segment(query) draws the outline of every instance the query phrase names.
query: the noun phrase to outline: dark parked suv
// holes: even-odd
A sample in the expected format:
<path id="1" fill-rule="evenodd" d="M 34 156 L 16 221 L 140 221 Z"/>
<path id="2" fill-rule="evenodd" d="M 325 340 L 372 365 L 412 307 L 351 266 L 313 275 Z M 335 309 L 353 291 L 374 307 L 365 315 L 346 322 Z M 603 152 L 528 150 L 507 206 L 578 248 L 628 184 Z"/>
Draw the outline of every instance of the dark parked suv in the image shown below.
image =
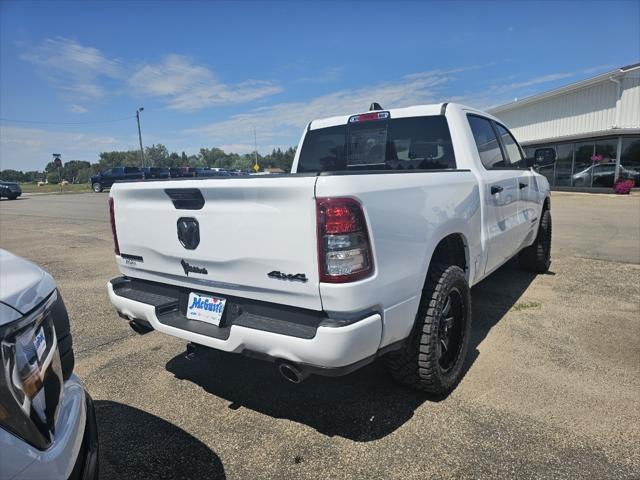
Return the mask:
<path id="1" fill-rule="evenodd" d="M 11 200 L 14 200 L 22 194 L 21 187 L 17 183 L 13 182 L 8 182 L 0 180 L 0 198 L 5 197 Z"/>
<path id="2" fill-rule="evenodd" d="M 123 180 L 128 180 L 143 179 L 143 173 L 141 169 L 137 167 L 113 167 L 102 172 L 97 175 L 91 177 L 91 184 L 94 192 L 101 192 L 106 188 L 110 188 L 116 181 Z"/>
<path id="3" fill-rule="evenodd" d="M 170 178 L 170 169 L 167 167 L 145 167 L 141 170 L 143 170 L 144 178 L 147 179 L 166 179 Z"/>

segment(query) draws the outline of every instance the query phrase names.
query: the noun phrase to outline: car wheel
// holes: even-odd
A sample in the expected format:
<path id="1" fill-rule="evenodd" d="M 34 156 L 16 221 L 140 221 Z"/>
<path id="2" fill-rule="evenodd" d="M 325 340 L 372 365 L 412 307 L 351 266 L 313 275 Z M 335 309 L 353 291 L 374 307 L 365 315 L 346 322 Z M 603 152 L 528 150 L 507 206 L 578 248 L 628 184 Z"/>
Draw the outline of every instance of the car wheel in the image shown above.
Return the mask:
<path id="1" fill-rule="evenodd" d="M 386 365 L 393 378 L 403 384 L 439 397 L 446 395 L 453 390 L 462 377 L 463 367 L 468 349 L 471 325 L 471 301 L 470 290 L 463 271 L 460 267 L 441 264 L 437 264 L 430 267 L 426 283 L 422 295 L 414 327 L 411 334 L 402 348 L 386 355 Z"/>
<path id="2" fill-rule="evenodd" d="M 94 192 L 99 193 L 103 191 L 103 187 L 101 183 L 97 182 L 95 182 L 94 184 L 93 182 L 92 188 Z"/>
<path id="3" fill-rule="evenodd" d="M 19 197 L 16 195 L 9 195 L 8 198 L 10 200 L 15 200 Z"/>
<path id="4" fill-rule="evenodd" d="M 519 259 L 520 265 L 525 269 L 537 273 L 545 273 L 549 270 L 551 262 L 551 256 L 552 224 L 551 214 L 549 209 L 545 209 L 542 214 L 536 238 L 532 245 L 522 250 L 519 254 Z"/>

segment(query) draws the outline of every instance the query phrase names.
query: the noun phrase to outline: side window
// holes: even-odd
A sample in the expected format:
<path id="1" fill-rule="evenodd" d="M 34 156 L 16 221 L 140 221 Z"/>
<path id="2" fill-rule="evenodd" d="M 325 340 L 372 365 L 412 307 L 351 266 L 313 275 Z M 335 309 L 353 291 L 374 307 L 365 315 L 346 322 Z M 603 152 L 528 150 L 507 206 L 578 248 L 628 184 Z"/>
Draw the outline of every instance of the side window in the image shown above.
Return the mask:
<path id="1" fill-rule="evenodd" d="M 112 169 L 106 169 L 108 170 L 104 170 L 102 173 L 103 176 L 111 176 L 112 174 Z"/>
<path id="2" fill-rule="evenodd" d="M 496 126 L 502 142 L 508 156 L 508 160 L 510 165 L 516 168 L 520 168 L 525 166 L 523 157 L 519 147 L 517 143 L 513 137 L 510 133 L 506 128 L 499 124 L 495 124 Z"/>
<path id="3" fill-rule="evenodd" d="M 481 161 L 485 168 L 490 169 L 508 167 L 508 162 L 504 157 L 494 130 L 491 124 L 490 120 L 473 115 L 469 115 L 468 119 L 480 157 Z"/>
<path id="4" fill-rule="evenodd" d="M 124 173 L 130 174 L 135 173 L 139 173 L 140 170 L 136 167 L 125 167 L 124 169 Z M 152 168 L 150 170 L 152 173 L 154 169 Z"/>

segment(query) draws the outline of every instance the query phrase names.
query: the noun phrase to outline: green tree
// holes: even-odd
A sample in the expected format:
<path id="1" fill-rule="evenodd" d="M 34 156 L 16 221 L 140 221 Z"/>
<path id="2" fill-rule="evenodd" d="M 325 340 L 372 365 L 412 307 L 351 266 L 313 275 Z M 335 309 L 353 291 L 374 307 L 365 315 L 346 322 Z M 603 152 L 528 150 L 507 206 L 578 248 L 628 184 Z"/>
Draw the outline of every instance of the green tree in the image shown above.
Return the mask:
<path id="1" fill-rule="evenodd" d="M 100 160 L 98 164 L 98 170 L 100 171 L 117 166 L 140 166 L 140 152 L 136 150 L 132 150 L 128 151 L 118 151 L 104 152 L 100 153 Z"/>
<path id="2" fill-rule="evenodd" d="M 90 162 L 86 161 L 76 160 L 72 160 L 63 164 L 62 178 L 70 182 L 75 182 L 78 175 L 78 172 L 82 169 L 90 168 L 91 166 Z"/>
<path id="3" fill-rule="evenodd" d="M 167 167 L 179 167 L 183 164 L 182 159 L 182 157 L 175 152 L 173 152 L 169 155 L 167 165 Z"/>
<path id="4" fill-rule="evenodd" d="M 10 169 L 5 170 L 0 171 L 0 180 L 12 182 L 24 182 L 24 172 Z"/>
<path id="5" fill-rule="evenodd" d="M 78 170 L 76 178 L 76 183 L 89 183 L 91 176 L 97 173 L 96 165 L 92 165 L 94 166 L 89 166 Z"/>
<path id="6" fill-rule="evenodd" d="M 59 175 L 57 171 L 51 171 L 47 173 L 47 179 L 48 183 L 53 184 L 58 184 L 60 179 Z"/>
<path id="7" fill-rule="evenodd" d="M 44 173 L 40 171 L 28 171 L 24 173 L 24 177 L 23 181 L 29 183 L 31 183 L 44 180 L 46 178 Z"/>
<path id="8" fill-rule="evenodd" d="M 145 148 L 145 164 L 149 166 L 165 167 L 169 166 L 169 154 L 168 150 L 164 145 L 160 144 L 156 145 L 154 144 L 150 146 Z"/>

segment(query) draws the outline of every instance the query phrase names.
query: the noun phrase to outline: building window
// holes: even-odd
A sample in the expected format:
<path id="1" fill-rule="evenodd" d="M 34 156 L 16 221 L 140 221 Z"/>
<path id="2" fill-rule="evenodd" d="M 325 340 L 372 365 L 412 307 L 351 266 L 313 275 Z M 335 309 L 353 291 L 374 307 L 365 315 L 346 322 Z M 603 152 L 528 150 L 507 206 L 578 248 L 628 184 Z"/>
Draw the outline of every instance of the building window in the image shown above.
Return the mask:
<path id="1" fill-rule="evenodd" d="M 590 187 L 593 162 L 592 158 L 594 154 L 594 141 L 588 141 L 574 144 L 574 158 L 573 173 L 571 179 L 571 186 L 578 187 Z"/>
<path id="2" fill-rule="evenodd" d="M 570 142 L 565 144 L 558 144 L 556 147 L 556 152 L 557 158 L 555 168 L 555 178 L 552 185 L 557 186 L 571 186 L 571 179 L 573 171 L 573 149 L 574 145 Z"/>
<path id="3" fill-rule="evenodd" d="M 620 167 L 619 178 L 630 179 L 634 180 L 636 186 L 640 186 L 640 137 L 623 137 L 622 142 L 622 152 L 620 158 Z"/>

